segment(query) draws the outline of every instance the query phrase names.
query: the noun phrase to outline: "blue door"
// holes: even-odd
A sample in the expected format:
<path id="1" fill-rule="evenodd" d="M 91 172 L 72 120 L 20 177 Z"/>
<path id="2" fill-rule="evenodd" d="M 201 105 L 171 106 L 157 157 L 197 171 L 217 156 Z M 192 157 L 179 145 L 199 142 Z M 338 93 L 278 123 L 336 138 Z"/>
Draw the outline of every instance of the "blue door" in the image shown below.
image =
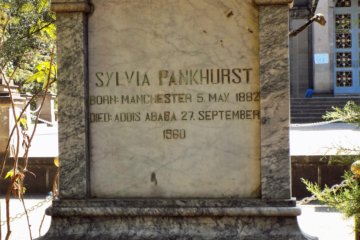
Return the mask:
<path id="1" fill-rule="evenodd" d="M 334 94 L 360 94 L 359 73 L 359 34 L 360 24 L 359 20 L 360 16 L 360 0 L 337 0 L 335 6 L 335 33 L 334 70 Z"/>

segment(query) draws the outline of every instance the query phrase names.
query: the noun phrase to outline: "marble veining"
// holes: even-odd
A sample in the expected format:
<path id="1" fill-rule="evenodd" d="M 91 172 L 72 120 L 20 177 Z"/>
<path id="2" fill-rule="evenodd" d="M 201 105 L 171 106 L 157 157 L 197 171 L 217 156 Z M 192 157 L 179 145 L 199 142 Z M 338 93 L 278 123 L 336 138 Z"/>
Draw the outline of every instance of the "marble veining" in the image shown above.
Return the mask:
<path id="1" fill-rule="evenodd" d="M 84 198 L 87 194 L 87 156 L 86 111 L 85 97 L 86 95 L 86 56 L 84 26 L 84 17 L 83 13 L 75 13 L 70 15 L 66 14 L 57 14 L 57 18 L 58 56 L 58 69 L 67 69 L 64 71 L 60 70 L 58 76 L 59 77 L 58 86 L 59 120 L 59 141 L 60 163 L 60 183 L 59 190 L 61 198 Z"/>
<path id="2" fill-rule="evenodd" d="M 288 18 L 287 5 L 283 6 L 260 6 L 260 51 L 261 105 L 262 120 L 261 133 L 261 174 L 262 198 L 267 199 L 291 198 L 289 144 L 289 78 L 288 61 Z"/>
<path id="3" fill-rule="evenodd" d="M 209 199 L 147 199 L 99 200 L 94 199 L 85 201 L 73 200 L 54 201 L 54 209 L 48 212 L 57 220 L 52 223 L 52 227 L 44 239 L 94 239 L 98 238 L 105 239 L 214 239 L 289 240 L 312 240 L 317 239 L 302 234 L 296 223 L 296 216 L 300 214 L 300 209 L 293 207 L 296 202 L 289 200 L 266 201 L 257 199 L 253 200 L 225 199 L 221 200 Z M 217 203 L 220 203 L 216 208 Z"/>
<path id="4" fill-rule="evenodd" d="M 277 240 L 313 240 L 318 239 L 302 233 L 297 224 L 296 216 L 300 214 L 295 201 L 290 199 L 290 186 L 288 152 L 288 93 L 287 34 L 288 10 L 286 6 L 266 6 L 270 4 L 288 4 L 288 0 L 257 0 L 253 3 L 266 5 L 260 7 L 260 37 L 261 107 L 262 114 L 261 125 L 261 175 L 261 189 L 262 197 L 254 199 L 224 198 L 132 198 L 102 199 L 90 198 L 88 194 L 89 180 L 88 176 L 87 139 L 89 133 L 86 129 L 86 114 L 88 107 L 84 100 L 87 94 L 87 44 L 85 31 L 87 17 L 81 12 L 57 13 L 58 35 L 59 84 L 60 146 L 61 178 L 59 200 L 54 201 L 52 207 L 46 212 L 53 216 L 50 231 L 40 240 L 87 239 L 125 239 L 165 239 L 208 239 Z M 83 0 L 53 0 L 58 3 L 83 3 Z M 232 15 L 228 11 L 224 14 Z"/>

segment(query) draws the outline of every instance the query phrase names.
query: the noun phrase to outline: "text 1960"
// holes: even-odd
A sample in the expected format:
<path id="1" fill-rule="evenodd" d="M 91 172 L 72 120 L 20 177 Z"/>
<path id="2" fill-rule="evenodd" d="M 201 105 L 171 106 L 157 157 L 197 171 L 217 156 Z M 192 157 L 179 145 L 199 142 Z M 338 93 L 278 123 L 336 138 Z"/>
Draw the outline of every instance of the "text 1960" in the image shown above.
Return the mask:
<path id="1" fill-rule="evenodd" d="M 166 129 L 164 130 L 163 131 L 163 139 L 169 140 L 172 139 L 185 139 L 186 137 L 186 133 L 185 129 Z"/>

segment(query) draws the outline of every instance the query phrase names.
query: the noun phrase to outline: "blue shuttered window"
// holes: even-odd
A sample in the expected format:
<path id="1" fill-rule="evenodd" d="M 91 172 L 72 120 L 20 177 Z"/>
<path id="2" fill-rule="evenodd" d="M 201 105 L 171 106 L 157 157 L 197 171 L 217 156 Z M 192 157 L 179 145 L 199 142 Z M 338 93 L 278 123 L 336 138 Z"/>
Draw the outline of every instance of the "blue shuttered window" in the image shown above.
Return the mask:
<path id="1" fill-rule="evenodd" d="M 334 43 L 335 50 L 334 59 L 335 57 L 334 66 L 334 94 L 360 94 L 359 74 L 359 46 L 360 20 L 359 22 L 360 14 L 360 0 L 337 0 L 335 6 L 335 45 Z"/>

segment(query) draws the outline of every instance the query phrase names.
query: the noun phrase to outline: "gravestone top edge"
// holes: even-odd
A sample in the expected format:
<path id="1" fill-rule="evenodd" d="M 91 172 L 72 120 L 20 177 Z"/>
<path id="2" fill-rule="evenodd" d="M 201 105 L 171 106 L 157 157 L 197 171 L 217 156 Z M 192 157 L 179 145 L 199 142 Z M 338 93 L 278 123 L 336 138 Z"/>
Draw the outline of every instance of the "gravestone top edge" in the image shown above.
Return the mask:
<path id="1" fill-rule="evenodd" d="M 90 4 L 86 2 L 52 2 L 51 5 L 51 10 L 58 13 L 65 12 L 79 12 L 90 13 L 92 10 L 92 8 Z"/>
<path id="2" fill-rule="evenodd" d="M 62 0 L 53 0 L 51 4 L 51 10 L 55 12 L 61 13 L 62 12 L 79 12 L 90 13 L 92 10 L 92 6 L 88 2 L 80 1 L 76 1 L 76 0 L 71 2 Z M 292 0 L 254 0 L 254 3 L 258 5 L 285 5 L 290 4 L 294 1 Z"/>
<path id="3" fill-rule="evenodd" d="M 292 3 L 294 1 L 292 0 L 254 0 L 254 3 L 258 5 L 287 5 Z"/>

